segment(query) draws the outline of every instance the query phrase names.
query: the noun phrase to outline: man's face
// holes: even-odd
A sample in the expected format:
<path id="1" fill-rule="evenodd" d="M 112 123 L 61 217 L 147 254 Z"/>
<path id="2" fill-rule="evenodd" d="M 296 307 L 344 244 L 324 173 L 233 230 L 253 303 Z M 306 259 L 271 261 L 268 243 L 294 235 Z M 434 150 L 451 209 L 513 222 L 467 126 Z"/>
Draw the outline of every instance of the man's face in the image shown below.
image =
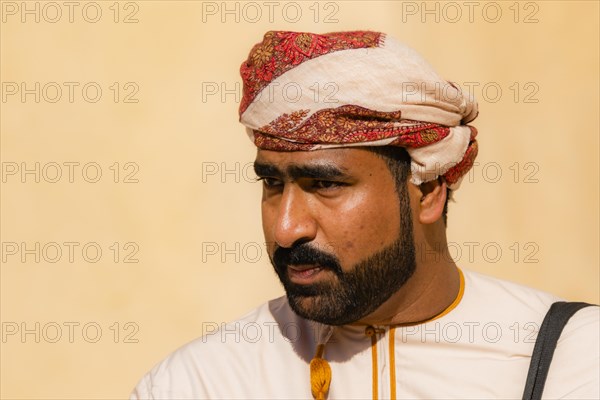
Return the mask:
<path id="1" fill-rule="evenodd" d="M 255 171 L 263 181 L 262 215 L 264 232 L 270 258 L 287 294 L 292 309 L 302 317 L 332 325 L 339 325 L 357 321 L 371 313 L 387 300 L 409 279 L 415 268 L 414 244 L 409 199 L 404 189 L 399 197 L 396 191 L 395 181 L 384 160 L 372 152 L 358 148 L 321 150 L 306 152 L 280 152 L 259 150 L 255 164 Z"/>

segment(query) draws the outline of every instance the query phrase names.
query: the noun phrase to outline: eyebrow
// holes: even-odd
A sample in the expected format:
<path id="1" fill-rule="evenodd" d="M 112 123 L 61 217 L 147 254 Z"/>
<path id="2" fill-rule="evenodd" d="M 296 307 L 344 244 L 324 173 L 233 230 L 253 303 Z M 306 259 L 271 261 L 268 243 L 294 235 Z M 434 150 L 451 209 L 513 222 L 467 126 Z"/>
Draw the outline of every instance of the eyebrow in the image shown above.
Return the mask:
<path id="1" fill-rule="evenodd" d="M 273 164 L 258 162 L 254 162 L 254 171 L 259 176 L 267 176 L 280 178 L 287 175 L 293 179 L 308 178 L 326 180 L 337 179 L 344 178 L 348 176 L 344 170 L 336 166 L 329 164 L 301 165 L 292 164 L 288 166 L 285 173 Z"/>
<path id="2" fill-rule="evenodd" d="M 271 164 L 268 164 L 255 161 L 253 165 L 255 174 L 258 176 L 281 177 L 282 175 L 281 171 L 278 168 Z"/>

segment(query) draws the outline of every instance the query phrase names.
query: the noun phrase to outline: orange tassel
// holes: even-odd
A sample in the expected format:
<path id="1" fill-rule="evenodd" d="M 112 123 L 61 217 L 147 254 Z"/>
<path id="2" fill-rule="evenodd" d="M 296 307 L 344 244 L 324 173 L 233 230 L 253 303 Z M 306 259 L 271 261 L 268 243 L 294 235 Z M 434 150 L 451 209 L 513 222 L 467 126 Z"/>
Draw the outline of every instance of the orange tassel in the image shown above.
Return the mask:
<path id="1" fill-rule="evenodd" d="M 331 368 L 328 362 L 322 358 L 313 358 L 310 363 L 311 391 L 315 400 L 325 400 L 331 381 Z"/>

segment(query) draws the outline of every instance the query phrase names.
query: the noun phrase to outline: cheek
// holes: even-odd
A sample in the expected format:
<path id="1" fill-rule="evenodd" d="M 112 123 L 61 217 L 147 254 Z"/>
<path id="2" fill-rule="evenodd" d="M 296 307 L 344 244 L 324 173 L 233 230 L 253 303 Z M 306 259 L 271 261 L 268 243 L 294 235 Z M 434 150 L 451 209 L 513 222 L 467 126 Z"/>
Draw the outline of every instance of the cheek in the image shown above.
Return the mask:
<path id="1" fill-rule="evenodd" d="M 264 201 L 261 205 L 261 212 L 263 233 L 264 235 L 269 253 L 272 254 L 272 249 L 274 246 L 274 235 L 273 230 L 274 222 L 275 215 L 273 211 L 273 207 L 268 206 Z"/>
<path id="2" fill-rule="evenodd" d="M 399 200 L 395 191 L 384 193 L 379 192 L 374 194 L 362 193 L 357 195 L 340 210 L 331 213 L 329 222 L 330 228 L 327 234 L 329 241 L 336 244 L 335 252 L 343 266 L 352 265 L 368 257 L 393 243 L 399 236 L 400 224 Z"/>

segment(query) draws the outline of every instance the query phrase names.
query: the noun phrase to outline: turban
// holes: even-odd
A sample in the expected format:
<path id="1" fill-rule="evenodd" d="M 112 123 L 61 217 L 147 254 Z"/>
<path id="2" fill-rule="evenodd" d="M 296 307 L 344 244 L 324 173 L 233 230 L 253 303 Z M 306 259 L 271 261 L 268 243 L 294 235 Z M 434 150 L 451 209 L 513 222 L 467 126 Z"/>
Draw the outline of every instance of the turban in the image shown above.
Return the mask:
<path id="1" fill-rule="evenodd" d="M 248 134 L 258 148 L 279 151 L 303 151 L 354 146 L 400 146 L 406 149 L 411 158 L 411 181 L 417 185 L 443 176 L 451 189 L 457 189 L 461 179 L 472 166 L 477 153 L 476 128 L 465 124 L 475 119 L 479 111 L 474 98 L 464 95 L 459 86 L 440 78 L 433 69 L 416 51 L 383 33 L 368 31 L 338 32 L 321 34 L 281 31 L 268 31 L 264 36 L 263 41 L 255 45 L 240 70 L 243 81 L 243 94 L 239 109 L 240 121 L 246 128 Z"/>

